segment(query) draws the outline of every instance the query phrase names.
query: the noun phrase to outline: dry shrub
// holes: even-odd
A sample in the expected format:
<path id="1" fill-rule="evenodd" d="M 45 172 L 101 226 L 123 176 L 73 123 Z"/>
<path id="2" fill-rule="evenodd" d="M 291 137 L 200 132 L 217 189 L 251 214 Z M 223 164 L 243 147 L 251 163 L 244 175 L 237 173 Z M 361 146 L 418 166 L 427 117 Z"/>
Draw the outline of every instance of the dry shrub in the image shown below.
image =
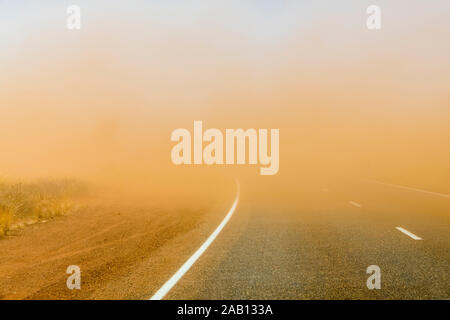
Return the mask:
<path id="1" fill-rule="evenodd" d="M 47 180 L 33 183 L 9 183 L 4 181 L 0 181 L 0 236 L 6 235 L 13 224 L 23 221 L 37 221 L 41 219 L 48 219 L 63 215 L 75 208 L 71 199 L 75 198 L 85 192 L 86 188 L 83 184 L 69 180 Z"/>

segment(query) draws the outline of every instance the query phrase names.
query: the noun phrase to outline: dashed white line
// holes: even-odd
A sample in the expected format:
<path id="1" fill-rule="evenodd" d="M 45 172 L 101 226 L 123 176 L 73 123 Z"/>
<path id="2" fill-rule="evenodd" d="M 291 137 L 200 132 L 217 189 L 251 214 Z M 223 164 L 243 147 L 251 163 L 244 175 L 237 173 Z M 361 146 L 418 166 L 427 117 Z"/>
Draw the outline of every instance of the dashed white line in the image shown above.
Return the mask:
<path id="1" fill-rule="evenodd" d="M 227 214 L 223 220 L 215 230 L 201 246 L 180 268 L 150 299 L 148 300 L 161 300 L 175 285 L 192 266 L 206 250 L 214 240 L 228 222 L 233 214 L 237 206 L 239 200 L 240 188 L 239 183 L 236 179 L 237 190 L 237 194 L 232 206 Z"/>
<path id="2" fill-rule="evenodd" d="M 422 240 L 422 238 L 401 227 L 396 227 L 396 229 L 407 235 L 413 239 L 416 240 Z"/>
<path id="3" fill-rule="evenodd" d="M 356 207 L 361 208 L 362 206 L 358 203 L 354 201 L 349 201 L 350 204 Z"/>

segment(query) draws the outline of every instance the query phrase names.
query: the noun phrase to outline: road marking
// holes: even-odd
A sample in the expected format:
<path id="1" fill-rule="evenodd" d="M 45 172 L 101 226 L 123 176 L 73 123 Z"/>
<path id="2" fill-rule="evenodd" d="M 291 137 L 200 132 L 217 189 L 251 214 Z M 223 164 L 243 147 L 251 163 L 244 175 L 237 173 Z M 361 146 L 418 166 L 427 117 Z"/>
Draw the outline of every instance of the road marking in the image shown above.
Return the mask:
<path id="1" fill-rule="evenodd" d="M 396 227 L 396 229 L 407 235 L 413 239 L 416 240 L 422 240 L 422 238 L 417 236 L 418 235 L 416 235 L 401 227 Z"/>
<path id="2" fill-rule="evenodd" d="M 150 299 L 148 300 L 161 300 L 175 285 L 192 266 L 206 250 L 214 240 L 228 222 L 233 214 L 237 206 L 239 200 L 240 188 L 239 183 L 236 179 L 237 190 L 237 194 L 232 206 L 223 220 L 215 230 L 201 246 L 180 268 Z"/>
<path id="3" fill-rule="evenodd" d="M 354 206 L 359 208 L 362 207 L 359 203 L 353 201 L 349 201 L 350 204 Z"/>
<path id="4" fill-rule="evenodd" d="M 409 187 L 395 184 L 386 183 L 378 181 L 373 181 L 380 184 L 387 185 L 393 187 L 404 189 L 412 191 L 420 192 L 433 195 L 442 197 L 446 198 L 450 198 L 450 195 L 446 194 L 428 191 L 426 190 Z"/>

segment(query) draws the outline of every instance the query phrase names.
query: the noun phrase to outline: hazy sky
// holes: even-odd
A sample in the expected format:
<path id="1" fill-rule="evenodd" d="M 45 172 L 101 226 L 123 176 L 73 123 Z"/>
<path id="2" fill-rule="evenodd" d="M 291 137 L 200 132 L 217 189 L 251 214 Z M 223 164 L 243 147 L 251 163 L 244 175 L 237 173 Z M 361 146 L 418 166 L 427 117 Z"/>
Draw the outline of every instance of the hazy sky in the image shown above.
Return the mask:
<path id="1" fill-rule="evenodd" d="M 286 171 L 286 163 L 330 166 L 326 159 L 349 168 L 366 168 L 371 171 L 421 175 L 449 181 L 450 107 L 450 0 L 309 1 L 253 0 L 202 1 L 198 0 L 118 1 L 40 1 L 0 0 L 0 150 L 7 150 L 0 158 L 0 175 L 80 173 L 88 174 L 113 167 L 124 172 L 131 168 L 157 167 L 170 166 L 170 133 L 174 128 L 191 126 L 193 120 L 203 120 L 207 126 L 280 128 L 282 144 L 280 174 Z M 382 12 L 382 29 L 370 32 L 366 27 L 366 7 L 372 4 L 380 5 Z M 70 3 L 81 6 L 81 31 L 66 30 L 66 8 Z M 76 160 L 72 154 L 84 155 Z"/>

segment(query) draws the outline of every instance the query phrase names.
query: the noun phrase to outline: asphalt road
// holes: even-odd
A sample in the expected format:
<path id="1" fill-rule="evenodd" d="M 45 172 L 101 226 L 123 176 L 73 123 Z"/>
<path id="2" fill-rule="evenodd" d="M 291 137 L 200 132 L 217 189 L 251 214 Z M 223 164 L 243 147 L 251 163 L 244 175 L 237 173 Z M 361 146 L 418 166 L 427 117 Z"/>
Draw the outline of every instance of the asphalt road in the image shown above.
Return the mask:
<path id="1" fill-rule="evenodd" d="M 211 239 L 211 235 L 224 220 L 236 196 L 233 183 L 222 187 L 230 192 L 221 198 L 201 200 L 203 207 L 159 209 L 141 204 L 131 207 L 127 204 L 95 207 L 47 222 L 34 225 L 0 241 L 0 299 L 150 299 L 162 288 L 199 249 L 204 248 L 166 291 L 162 298 L 169 299 L 450 299 L 450 199 L 444 195 L 433 194 L 369 181 L 341 180 L 308 182 L 296 181 L 289 187 L 276 185 L 276 180 L 269 180 L 266 186 L 258 185 L 259 190 L 254 190 L 255 185 L 241 179 L 239 199 L 235 209 L 221 230 Z M 78 265 L 81 270 L 81 290 L 69 290 L 66 285 L 67 275 L 66 270 L 69 265 Z M 381 289 L 368 290 L 366 283 L 369 276 L 366 271 L 370 265 L 380 266 L 381 274 Z M 422 239 L 418 241 L 397 229 L 397 226 Z M 207 239 L 212 240 L 205 246 Z"/>
<path id="2" fill-rule="evenodd" d="M 450 258 L 450 199 L 443 196 L 370 182 L 346 181 L 344 189 L 342 182 L 312 187 L 307 191 L 299 191 L 299 204 L 295 209 L 290 205 L 282 206 L 264 200 L 246 199 L 244 190 L 232 219 L 211 245 L 191 268 L 166 295 L 164 299 L 446 299 L 450 298 L 449 266 Z M 367 277 L 366 268 L 371 265 L 378 265 L 381 270 L 381 289 L 369 290 L 366 285 Z M 421 238 L 417 241 L 395 228 L 400 227 Z"/>

